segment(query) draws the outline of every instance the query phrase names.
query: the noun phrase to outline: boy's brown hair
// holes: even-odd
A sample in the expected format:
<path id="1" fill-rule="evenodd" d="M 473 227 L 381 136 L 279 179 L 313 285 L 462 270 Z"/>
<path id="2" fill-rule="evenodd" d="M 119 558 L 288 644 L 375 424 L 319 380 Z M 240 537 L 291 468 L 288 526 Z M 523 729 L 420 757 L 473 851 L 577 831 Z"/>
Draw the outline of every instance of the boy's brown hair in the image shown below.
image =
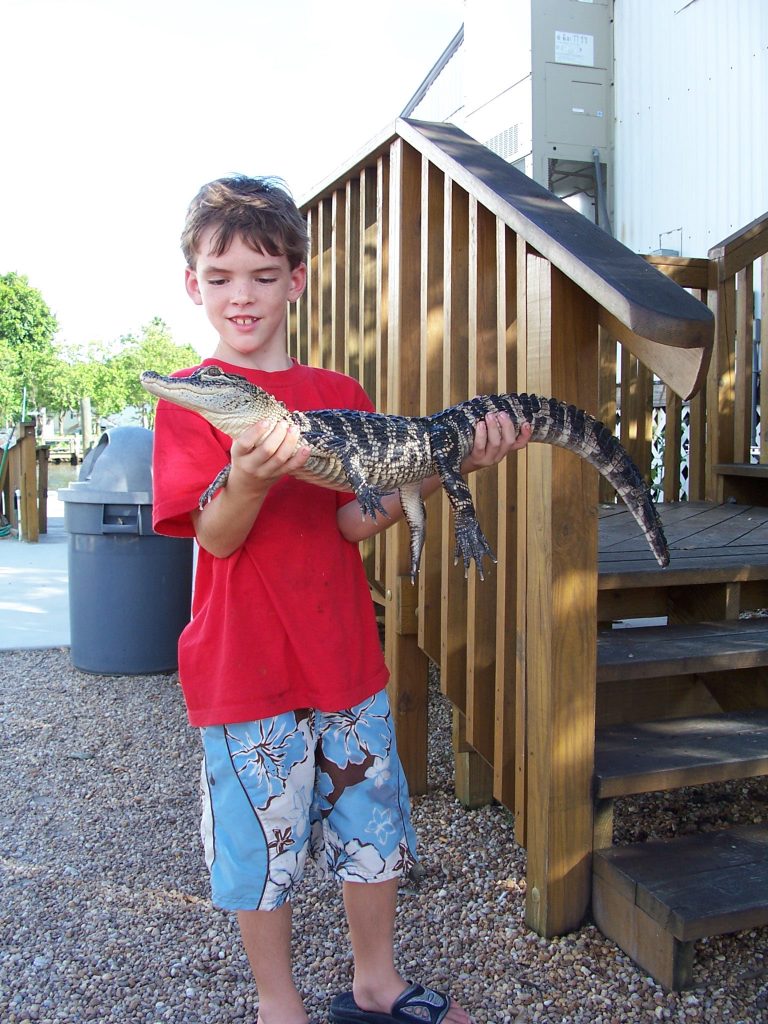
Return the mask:
<path id="1" fill-rule="evenodd" d="M 308 247 L 306 223 L 281 179 L 270 177 L 253 178 L 241 175 L 216 180 L 204 185 L 190 203 L 181 240 L 182 251 L 189 267 L 194 270 L 202 233 L 213 225 L 216 229 L 211 238 L 213 255 L 220 256 L 228 249 L 235 237 L 239 237 L 255 251 L 274 256 L 286 255 L 292 270 L 306 260 Z"/>

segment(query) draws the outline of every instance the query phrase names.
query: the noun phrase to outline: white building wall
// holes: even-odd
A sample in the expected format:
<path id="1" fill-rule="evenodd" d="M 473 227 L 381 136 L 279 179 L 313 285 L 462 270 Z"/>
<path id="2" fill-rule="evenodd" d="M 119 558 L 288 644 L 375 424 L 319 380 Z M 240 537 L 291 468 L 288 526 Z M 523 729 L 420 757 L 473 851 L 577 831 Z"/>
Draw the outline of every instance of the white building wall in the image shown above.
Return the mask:
<path id="1" fill-rule="evenodd" d="M 682 256 L 705 256 L 709 248 L 768 210 L 768 0 L 615 0 L 615 127 L 614 228 L 618 238 L 635 251 L 678 250 Z"/>
<path id="2" fill-rule="evenodd" d="M 474 138 L 486 144 L 494 140 L 491 147 L 508 159 L 518 159 L 532 151 L 531 32 L 530 0 L 465 0 L 465 106 L 461 127 Z"/>

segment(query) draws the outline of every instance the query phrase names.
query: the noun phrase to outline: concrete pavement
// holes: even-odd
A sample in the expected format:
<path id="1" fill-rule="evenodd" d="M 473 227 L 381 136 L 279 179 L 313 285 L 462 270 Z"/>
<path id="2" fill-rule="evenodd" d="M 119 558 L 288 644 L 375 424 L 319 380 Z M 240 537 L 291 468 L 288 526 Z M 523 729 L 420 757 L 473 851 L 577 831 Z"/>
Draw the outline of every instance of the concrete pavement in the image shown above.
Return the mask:
<path id="1" fill-rule="evenodd" d="M 21 542 L 12 536 L 0 538 L 0 650 L 61 647 L 70 644 L 68 589 L 68 536 L 64 529 L 63 505 L 53 493 L 48 496 L 48 532 L 36 543 Z"/>

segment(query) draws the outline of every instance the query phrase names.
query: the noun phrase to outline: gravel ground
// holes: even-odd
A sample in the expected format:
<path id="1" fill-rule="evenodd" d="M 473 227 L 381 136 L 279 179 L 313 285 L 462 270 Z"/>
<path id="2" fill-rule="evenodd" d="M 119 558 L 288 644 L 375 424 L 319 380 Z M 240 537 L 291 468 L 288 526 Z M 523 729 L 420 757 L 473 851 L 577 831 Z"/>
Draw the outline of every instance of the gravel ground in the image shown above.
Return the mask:
<path id="1" fill-rule="evenodd" d="M 186 724 L 178 683 L 173 676 L 110 677 L 81 673 L 71 667 L 67 649 L 0 653 L 0 742 L 4 800 L 1 811 L 3 890 L 0 947 L 0 1021 L 5 1024 L 28 1022 L 175 1024 L 255 1023 L 257 1011 L 254 990 L 232 917 L 211 907 L 198 835 L 198 737 Z M 406 976 L 452 990 L 454 997 L 472 1010 L 476 1024 L 535 1021 L 610 1024 L 663 1021 L 768 1022 L 768 929 L 754 930 L 697 944 L 694 990 L 667 995 L 591 925 L 556 940 L 543 940 L 524 927 L 525 853 L 514 842 L 512 817 L 500 806 L 467 812 L 453 799 L 449 709 L 432 686 L 430 795 L 414 800 L 414 822 L 422 842 L 424 878 L 403 886 L 398 916 L 398 964 Z M 332 994 L 351 985 L 339 889 L 310 875 L 296 902 L 296 974 L 314 1024 L 324 1020 Z M 693 818 L 709 827 L 767 817 L 768 785 L 762 780 L 622 802 L 617 809 L 616 830 L 620 840 L 691 830 Z"/>

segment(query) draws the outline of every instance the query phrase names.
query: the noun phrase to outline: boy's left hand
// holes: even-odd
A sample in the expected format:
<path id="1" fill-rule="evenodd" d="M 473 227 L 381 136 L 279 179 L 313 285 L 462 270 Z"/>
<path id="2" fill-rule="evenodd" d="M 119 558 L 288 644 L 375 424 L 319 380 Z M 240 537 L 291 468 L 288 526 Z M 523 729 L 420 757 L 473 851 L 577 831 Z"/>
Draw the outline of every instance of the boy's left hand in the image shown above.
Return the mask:
<path id="1" fill-rule="evenodd" d="M 475 430 L 475 440 L 472 452 L 463 460 L 461 468 L 463 474 L 500 463 L 511 452 L 523 449 L 529 442 L 533 427 L 525 422 L 517 431 L 508 413 L 502 412 L 489 415 L 477 423 Z"/>

